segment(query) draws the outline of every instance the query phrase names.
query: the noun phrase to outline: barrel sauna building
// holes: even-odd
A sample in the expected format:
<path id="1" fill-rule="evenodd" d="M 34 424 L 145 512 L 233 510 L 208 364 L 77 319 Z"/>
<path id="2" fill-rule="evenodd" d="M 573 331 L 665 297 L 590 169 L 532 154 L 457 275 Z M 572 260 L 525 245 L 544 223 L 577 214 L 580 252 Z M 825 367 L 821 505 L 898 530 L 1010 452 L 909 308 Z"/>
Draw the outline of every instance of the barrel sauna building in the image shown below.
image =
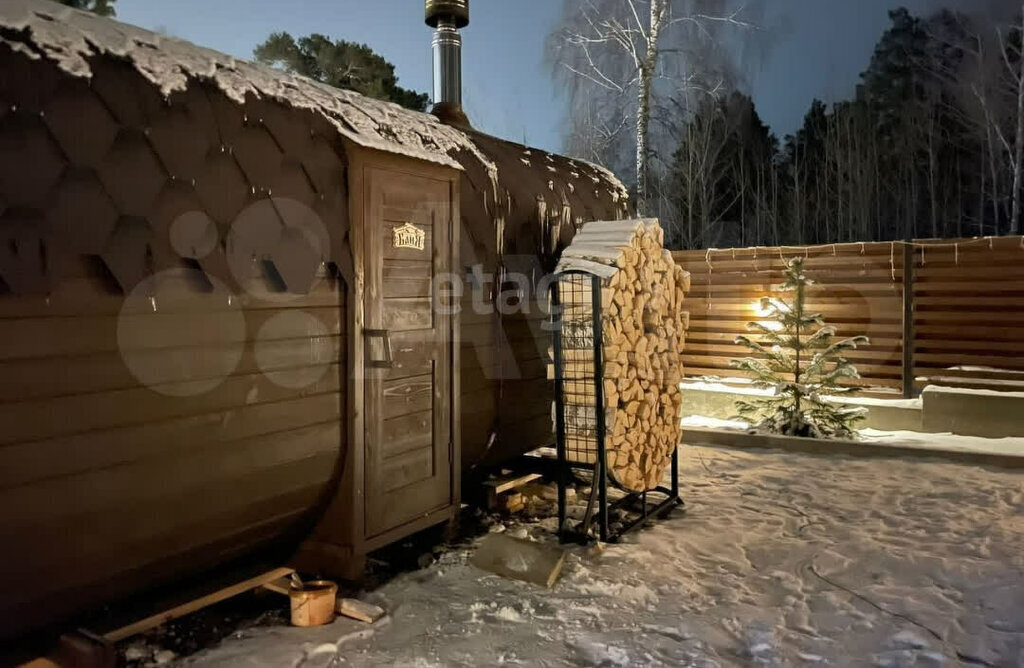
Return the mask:
<path id="1" fill-rule="evenodd" d="M 367 552 L 457 515 L 463 476 L 552 442 L 551 389 L 543 358 L 549 341 L 538 308 L 518 308 L 583 222 L 626 216 L 627 193 L 613 175 L 598 167 L 487 136 L 469 128 L 458 99 L 458 29 L 469 20 L 466 0 L 428 3 L 428 22 L 435 27 L 438 116 L 421 114 L 43 0 L 6 0 L 0 6 L 0 540 L 0 566 L 16 583 L 0 599 L 0 637 L 10 639 L 216 570 L 254 555 L 336 577 L 357 573 Z M 466 285 L 464 292 L 436 290 L 441 279 Z"/>

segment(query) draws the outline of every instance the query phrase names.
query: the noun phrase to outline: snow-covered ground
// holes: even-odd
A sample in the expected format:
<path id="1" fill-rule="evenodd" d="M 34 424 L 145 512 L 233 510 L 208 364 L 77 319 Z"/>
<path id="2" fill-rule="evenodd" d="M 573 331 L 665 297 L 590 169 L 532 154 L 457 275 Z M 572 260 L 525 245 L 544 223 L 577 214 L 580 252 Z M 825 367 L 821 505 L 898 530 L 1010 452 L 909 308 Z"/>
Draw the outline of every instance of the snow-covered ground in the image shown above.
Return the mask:
<path id="1" fill-rule="evenodd" d="M 909 431 L 888 431 L 873 429 L 862 429 L 858 431 L 860 441 L 877 445 L 887 445 L 926 450 L 937 450 L 1018 456 L 1024 457 L 1024 437 L 990 438 L 957 435 L 949 433 L 928 433 Z M 750 424 L 746 422 L 693 415 L 682 419 L 683 427 L 742 431 L 750 429 Z"/>
<path id="2" fill-rule="evenodd" d="M 946 433 L 931 434 L 911 431 L 886 431 L 871 429 L 863 429 L 859 431 L 861 439 L 866 442 L 924 449 L 937 449 L 960 452 L 970 452 L 1019 456 L 1024 457 L 1024 437 L 998 438 L 987 438 L 957 435 Z"/>
<path id="3" fill-rule="evenodd" d="M 244 631 L 185 662 L 197 666 L 339 666 L 642 665 L 703 666 L 824 664 L 847 666 L 1024 665 L 1024 477 L 1017 473 L 931 461 L 873 460 L 773 452 L 753 453 L 723 449 L 686 447 L 681 461 L 687 510 L 632 537 L 626 545 L 571 549 L 563 576 L 551 591 L 484 573 L 467 564 L 473 544 L 444 554 L 432 567 L 398 576 L 365 598 L 385 606 L 390 616 L 372 626 L 343 619 L 320 629 L 260 628 Z M 509 524 L 508 531 L 550 541 L 553 519 Z"/>

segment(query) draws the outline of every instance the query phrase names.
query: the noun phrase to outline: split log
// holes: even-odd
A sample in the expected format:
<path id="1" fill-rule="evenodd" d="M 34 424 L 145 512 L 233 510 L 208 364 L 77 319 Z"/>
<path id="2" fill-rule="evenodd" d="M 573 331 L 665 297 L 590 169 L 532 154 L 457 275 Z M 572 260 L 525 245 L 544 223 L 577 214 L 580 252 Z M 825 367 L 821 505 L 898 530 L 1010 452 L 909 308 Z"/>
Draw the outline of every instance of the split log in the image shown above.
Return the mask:
<path id="1" fill-rule="evenodd" d="M 603 373 L 601 379 L 594 379 L 593 342 L 593 297 L 589 279 L 564 277 L 560 284 L 563 325 L 561 358 L 563 362 L 563 400 L 569 460 L 594 462 L 598 451 L 594 408 L 598 386 L 602 389 L 606 418 L 606 437 L 603 445 L 610 476 L 625 489 L 638 492 L 658 486 L 681 439 L 679 381 L 683 375 L 681 358 L 689 316 L 683 309 L 690 275 L 674 263 L 670 253 L 663 249 L 663 231 L 656 220 L 594 222 L 584 226 L 564 253 L 558 271 L 585 270 L 601 279 L 601 324 Z"/>

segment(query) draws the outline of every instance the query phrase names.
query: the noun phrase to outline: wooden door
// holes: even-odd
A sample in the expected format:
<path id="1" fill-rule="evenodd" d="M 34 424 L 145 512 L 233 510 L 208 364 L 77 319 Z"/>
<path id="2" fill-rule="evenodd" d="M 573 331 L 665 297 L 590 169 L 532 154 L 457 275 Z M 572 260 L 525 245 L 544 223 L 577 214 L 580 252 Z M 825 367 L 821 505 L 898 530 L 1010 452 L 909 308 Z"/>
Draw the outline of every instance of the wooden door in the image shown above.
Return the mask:
<path id="1" fill-rule="evenodd" d="M 451 368 L 452 316 L 437 308 L 432 289 L 438 277 L 452 270 L 449 182 L 375 169 L 369 171 L 366 184 L 365 253 L 365 343 L 366 365 L 365 394 L 366 437 L 365 442 L 365 521 L 367 538 L 379 535 L 452 503 L 452 479 Z M 422 232 L 422 250 L 415 247 Z M 395 236 L 398 227 L 407 233 Z"/>

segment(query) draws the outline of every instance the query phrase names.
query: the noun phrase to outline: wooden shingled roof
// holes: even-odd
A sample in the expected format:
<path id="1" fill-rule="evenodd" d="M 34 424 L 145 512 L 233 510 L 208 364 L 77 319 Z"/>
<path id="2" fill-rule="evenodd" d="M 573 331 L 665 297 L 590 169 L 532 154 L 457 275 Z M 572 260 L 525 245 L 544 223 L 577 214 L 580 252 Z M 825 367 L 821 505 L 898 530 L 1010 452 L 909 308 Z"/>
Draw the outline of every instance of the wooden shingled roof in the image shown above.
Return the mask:
<path id="1" fill-rule="evenodd" d="M 462 149 L 487 162 L 463 133 L 442 123 L 431 115 L 405 109 L 395 104 L 370 98 L 195 45 L 183 40 L 159 34 L 45 0 L 4 0 L 0 5 L 0 43 L 33 59 L 46 58 L 56 63 L 71 76 L 91 78 L 90 59 L 100 56 L 112 56 L 128 62 L 166 96 L 186 90 L 191 78 L 211 82 L 236 103 L 244 104 L 247 96 L 272 100 L 297 108 L 315 111 L 331 121 L 342 135 L 361 146 L 460 168 L 450 155 Z"/>
<path id="2" fill-rule="evenodd" d="M 496 147 L 517 145 L 445 125 L 432 115 L 411 110 L 269 67 L 237 58 L 176 38 L 159 34 L 45 0 L 4 0 L 0 5 L 0 43 L 33 59 L 47 58 L 70 75 L 89 79 L 92 74 L 91 59 L 102 56 L 124 60 L 166 96 L 186 90 L 191 79 L 211 83 L 237 104 L 244 104 L 247 97 L 270 100 L 295 108 L 313 111 L 331 122 L 341 135 L 361 146 L 462 169 L 469 162 L 482 169 L 493 187 L 495 199 L 501 200 L 499 181 L 499 167 L 493 155 Z M 536 169 L 550 168 L 553 172 L 550 187 L 553 202 L 609 198 L 624 205 L 627 191 L 611 172 L 597 165 L 537 151 L 534 160 Z M 530 169 L 529 151 L 515 157 Z M 581 197 L 563 194 L 575 190 L 579 190 Z M 565 182 L 568 177 L 576 181 L 571 185 Z"/>

